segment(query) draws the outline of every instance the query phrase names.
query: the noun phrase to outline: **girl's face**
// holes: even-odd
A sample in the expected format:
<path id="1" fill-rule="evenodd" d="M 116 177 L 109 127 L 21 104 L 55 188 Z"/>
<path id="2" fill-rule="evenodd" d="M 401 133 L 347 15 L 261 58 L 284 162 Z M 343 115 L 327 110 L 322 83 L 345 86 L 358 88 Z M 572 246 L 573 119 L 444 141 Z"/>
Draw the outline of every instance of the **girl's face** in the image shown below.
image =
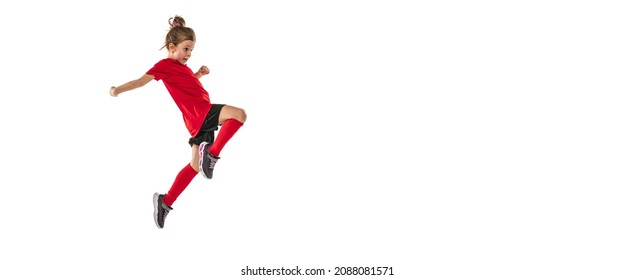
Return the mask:
<path id="1" fill-rule="evenodd" d="M 184 41 L 183 41 L 177 45 L 175 45 L 171 43 L 169 45 L 169 58 L 176 60 L 182 64 L 186 64 L 187 61 L 190 57 L 195 45 L 195 41 L 190 40 L 186 40 Z"/>

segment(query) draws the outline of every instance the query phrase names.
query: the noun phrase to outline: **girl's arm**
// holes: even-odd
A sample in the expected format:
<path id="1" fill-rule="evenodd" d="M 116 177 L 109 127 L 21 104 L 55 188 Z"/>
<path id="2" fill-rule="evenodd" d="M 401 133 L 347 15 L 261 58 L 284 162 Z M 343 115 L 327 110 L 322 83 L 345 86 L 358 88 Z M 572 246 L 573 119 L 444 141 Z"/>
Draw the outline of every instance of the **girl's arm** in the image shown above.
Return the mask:
<path id="1" fill-rule="evenodd" d="M 145 85 L 150 81 L 154 79 L 154 75 L 144 74 L 143 76 L 138 79 L 128 82 L 117 87 L 113 86 L 111 87 L 110 91 L 110 95 L 116 97 L 120 94 L 124 92 L 128 91 L 141 87 Z"/>

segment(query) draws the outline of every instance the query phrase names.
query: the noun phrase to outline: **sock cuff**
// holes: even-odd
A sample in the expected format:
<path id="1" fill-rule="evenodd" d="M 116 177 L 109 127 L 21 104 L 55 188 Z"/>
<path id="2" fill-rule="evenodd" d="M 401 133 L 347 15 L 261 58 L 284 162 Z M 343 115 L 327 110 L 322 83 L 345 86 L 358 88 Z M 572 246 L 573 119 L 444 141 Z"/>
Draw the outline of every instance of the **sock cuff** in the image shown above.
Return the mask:
<path id="1" fill-rule="evenodd" d="M 223 125 L 227 123 L 228 122 L 234 122 L 240 125 L 241 127 L 244 123 L 239 121 L 239 120 L 232 118 L 231 119 L 227 119 L 224 123 Z"/>

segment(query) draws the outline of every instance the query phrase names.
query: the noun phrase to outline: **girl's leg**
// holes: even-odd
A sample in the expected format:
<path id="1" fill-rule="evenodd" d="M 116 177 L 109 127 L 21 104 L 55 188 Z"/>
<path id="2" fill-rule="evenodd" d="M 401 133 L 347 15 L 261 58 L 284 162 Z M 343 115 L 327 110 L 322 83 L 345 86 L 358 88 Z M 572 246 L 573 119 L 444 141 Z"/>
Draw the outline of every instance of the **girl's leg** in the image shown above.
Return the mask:
<path id="1" fill-rule="evenodd" d="M 209 147 L 208 142 L 202 142 L 200 148 L 201 165 L 200 170 L 203 176 L 208 179 L 212 178 L 215 165 L 219 158 L 220 153 L 225 145 L 241 127 L 246 120 L 246 114 L 243 109 L 227 105 L 222 107 L 219 116 L 218 123 L 222 125 L 215 140 Z"/>
<path id="2" fill-rule="evenodd" d="M 222 125 L 215 140 L 209 149 L 209 151 L 214 157 L 219 157 L 220 153 L 225 145 L 241 127 L 246 120 L 246 114 L 243 109 L 227 105 L 226 105 L 221 109 L 218 122 Z"/>
<path id="3" fill-rule="evenodd" d="M 156 225 L 163 229 L 166 217 L 173 208 L 171 206 L 198 173 L 198 145 L 192 145 L 192 161 L 185 166 L 177 175 L 169 191 L 165 195 L 157 193 L 154 194 L 154 218 Z"/>
<path id="4" fill-rule="evenodd" d="M 199 172 L 199 145 L 193 144 L 192 147 L 192 159 L 190 163 L 190 166 L 197 172 Z"/>
<path id="5" fill-rule="evenodd" d="M 198 145 L 192 145 L 192 161 L 179 172 L 175 179 L 172 186 L 165 196 L 164 201 L 163 201 L 166 205 L 171 206 L 198 173 L 199 168 L 198 167 L 199 149 Z"/>

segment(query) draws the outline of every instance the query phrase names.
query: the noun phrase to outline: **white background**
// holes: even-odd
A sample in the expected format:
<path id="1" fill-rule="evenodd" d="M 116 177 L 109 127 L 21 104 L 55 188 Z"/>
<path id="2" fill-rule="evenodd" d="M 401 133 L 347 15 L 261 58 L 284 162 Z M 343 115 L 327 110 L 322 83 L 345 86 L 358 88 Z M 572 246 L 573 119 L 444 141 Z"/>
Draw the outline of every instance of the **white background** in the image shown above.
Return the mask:
<path id="1" fill-rule="evenodd" d="M 0 279 L 632 279 L 634 261 L 632 171 L 634 167 L 632 89 L 634 50 L 632 9 L 623 1 L 273 1 L 127 1 L 102 3 L 66 1 L 5 2 L 2 6 L 2 43 L 0 121 L 2 129 L 0 158 L 3 168 L 0 184 Z M 167 192 L 177 173 L 190 161 L 189 137 L 179 112 L 160 81 L 112 99 L 107 89 L 137 78 L 167 54 L 161 48 L 170 17 L 181 14 L 197 33 L 197 44 L 189 66 L 195 71 L 204 64 L 213 72 L 202 80 L 213 101 L 245 108 L 249 120 L 223 150 L 212 181 L 197 176 L 176 202 L 163 230 L 156 229 L 152 217 L 152 193 Z M 239 275 L 244 267 L 333 268 L 337 266 L 392 266 L 395 276 L 353 277 L 251 277 Z"/>

